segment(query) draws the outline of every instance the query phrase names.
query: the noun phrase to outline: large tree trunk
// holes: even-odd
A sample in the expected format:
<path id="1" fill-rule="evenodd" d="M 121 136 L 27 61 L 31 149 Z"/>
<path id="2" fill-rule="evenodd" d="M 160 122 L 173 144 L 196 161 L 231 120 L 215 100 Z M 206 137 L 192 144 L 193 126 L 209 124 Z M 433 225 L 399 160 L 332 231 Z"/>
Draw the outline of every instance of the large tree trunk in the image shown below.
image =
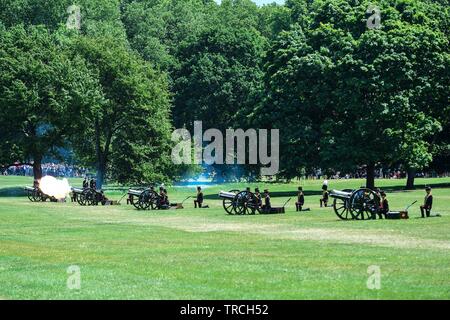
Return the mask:
<path id="1" fill-rule="evenodd" d="M 106 170 L 106 162 L 102 160 L 99 160 L 97 166 L 96 183 L 97 189 L 102 189 L 104 182 Z"/>
<path id="2" fill-rule="evenodd" d="M 416 170 L 413 168 L 409 168 L 407 171 L 407 179 L 406 188 L 407 190 L 411 190 L 414 189 L 414 181 L 416 173 Z"/>
<path id="3" fill-rule="evenodd" d="M 42 156 L 36 156 L 34 157 L 33 166 L 33 170 L 34 180 L 40 181 L 42 177 L 42 165 L 41 167 L 42 161 Z"/>
<path id="4" fill-rule="evenodd" d="M 366 188 L 373 189 L 374 189 L 375 185 L 375 165 L 372 161 L 371 163 L 367 164 L 366 175 Z"/>
<path id="5" fill-rule="evenodd" d="M 106 167 L 103 163 L 99 163 L 97 166 L 97 177 L 96 175 L 97 183 L 97 189 L 101 189 L 103 186 L 104 181 L 105 183 L 105 175 Z"/>

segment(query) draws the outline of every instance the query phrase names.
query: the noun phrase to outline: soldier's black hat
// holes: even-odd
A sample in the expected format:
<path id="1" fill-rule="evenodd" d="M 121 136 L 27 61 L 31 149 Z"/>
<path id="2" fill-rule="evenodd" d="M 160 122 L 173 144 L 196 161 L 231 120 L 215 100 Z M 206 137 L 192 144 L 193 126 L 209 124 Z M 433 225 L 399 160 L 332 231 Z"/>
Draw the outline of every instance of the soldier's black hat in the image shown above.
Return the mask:
<path id="1" fill-rule="evenodd" d="M 426 186 L 425 189 L 427 191 L 431 191 L 431 187 L 430 186 Z"/>
<path id="2" fill-rule="evenodd" d="M 259 188 L 255 188 L 255 192 L 259 192 Z"/>
<path id="3" fill-rule="evenodd" d="M 380 194 L 382 196 L 386 196 L 386 193 L 383 191 L 381 191 Z"/>
<path id="4" fill-rule="evenodd" d="M 268 193 L 270 191 L 268 189 L 264 189 L 264 193 Z"/>
<path id="5" fill-rule="evenodd" d="M 299 188 L 298 186 L 298 190 L 301 191 L 304 189 L 300 186 Z"/>

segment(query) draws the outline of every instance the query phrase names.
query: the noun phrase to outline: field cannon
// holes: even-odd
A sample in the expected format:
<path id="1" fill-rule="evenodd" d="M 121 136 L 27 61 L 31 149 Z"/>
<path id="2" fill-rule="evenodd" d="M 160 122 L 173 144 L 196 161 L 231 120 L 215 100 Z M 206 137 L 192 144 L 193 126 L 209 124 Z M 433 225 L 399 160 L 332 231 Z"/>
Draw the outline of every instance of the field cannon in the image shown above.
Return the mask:
<path id="1" fill-rule="evenodd" d="M 336 190 L 331 190 L 330 196 L 334 198 L 333 207 L 336 214 L 341 220 L 366 220 L 372 218 L 373 214 L 377 214 L 380 209 L 380 197 L 378 193 L 370 189 L 365 188 L 361 188 L 356 190 L 351 190 L 347 189 L 342 191 Z"/>
<path id="2" fill-rule="evenodd" d="M 261 209 L 257 198 L 254 193 L 247 191 L 231 190 L 227 192 L 223 191 L 219 191 L 219 196 L 223 201 L 223 207 L 226 212 L 231 215 L 235 214 L 239 215 L 246 214 L 255 214 L 256 212 L 260 213 Z"/>
<path id="3" fill-rule="evenodd" d="M 156 191 L 151 188 L 145 189 L 128 189 L 128 196 L 127 203 L 132 204 L 135 208 L 139 210 L 158 209 L 160 206 L 160 196 Z"/>
<path id="4" fill-rule="evenodd" d="M 92 206 L 97 205 L 100 203 L 104 206 L 108 201 L 103 192 L 100 192 L 92 188 L 72 188 L 72 199 L 76 201 L 79 205 L 84 206 Z"/>
<path id="5" fill-rule="evenodd" d="M 230 190 L 229 192 L 224 191 L 220 191 L 218 195 L 222 200 L 224 209 L 227 213 L 231 215 L 235 215 L 256 214 L 256 213 L 263 214 L 270 214 L 285 213 L 285 206 L 290 199 L 281 207 L 277 207 L 263 208 L 261 201 L 253 192 L 249 191 Z"/>
<path id="6" fill-rule="evenodd" d="M 45 194 L 37 187 L 28 187 L 28 186 L 23 189 L 26 191 L 28 199 L 32 202 L 44 202 L 48 200 L 48 199 L 53 202 L 54 202 L 58 201 L 53 197 Z"/>

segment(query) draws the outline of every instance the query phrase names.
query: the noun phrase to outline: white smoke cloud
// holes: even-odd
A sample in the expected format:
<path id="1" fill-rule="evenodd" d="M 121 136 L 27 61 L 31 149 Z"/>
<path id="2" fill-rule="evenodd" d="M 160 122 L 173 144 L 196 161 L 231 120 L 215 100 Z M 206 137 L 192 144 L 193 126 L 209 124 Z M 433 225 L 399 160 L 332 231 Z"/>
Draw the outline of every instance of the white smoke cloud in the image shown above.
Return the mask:
<path id="1" fill-rule="evenodd" d="M 61 199 L 65 199 L 69 194 L 71 192 L 71 188 L 67 179 L 59 180 L 51 176 L 46 176 L 41 179 L 39 186 L 42 192 L 48 196 L 52 196 L 59 200 Z"/>

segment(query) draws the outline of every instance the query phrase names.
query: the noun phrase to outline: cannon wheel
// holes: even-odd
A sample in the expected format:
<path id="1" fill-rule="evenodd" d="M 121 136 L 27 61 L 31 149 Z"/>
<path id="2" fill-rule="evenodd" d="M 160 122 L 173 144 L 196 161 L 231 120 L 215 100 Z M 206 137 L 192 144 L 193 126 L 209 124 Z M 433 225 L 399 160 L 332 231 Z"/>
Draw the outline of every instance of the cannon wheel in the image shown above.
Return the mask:
<path id="1" fill-rule="evenodd" d="M 32 202 L 36 202 L 40 201 L 40 198 L 37 190 L 35 188 L 33 191 L 29 190 L 27 190 L 27 195 L 28 199 Z"/>
<path id="2" fill-rule="evenodd" d="M 83 190 L 83 196 L 85 205 L 91 206 L 96 205 L 98 204 L 96 200 L 96 191 L 90 188 Z"/>
<path id="3" fill-rule="evenodd" d="M 146 190 L 139 196 L 139 200 L 137 202 L 139 209 L 146 210 L 150 208 L 152 209 L 152 210 L 156 208 L 156 204 L 158 196 L 156 192 L 151 190 Z"/>
<path id="4" fill-rule="evenodd" d="M 77 195 L 77 201 L 79 205 L 84 206 L 86 205 L 86 200 L 84 192 L 82 193 Z"/>
<path id="5" fill-rule="evenodd" d="M 349 200 L 351 213 L 355 219 L 360 220 L 364 220 L 371 219 L 373 213 L 374 213 L 379 209 L 379 205 L 380 201 L 379 196 L 372 190 L 366 188 L 362 188 L 357 190 L 353 192 Z"/>
<path id="6" fill-rule="evenodd" d="M 50 199 L 50 197 L 44 194 L 39 190 L 37 190 L 36 193 L 36 197 L 37 201 L 45 202 L 48 200 L 46 199 Z"/>
<path id="7" fill-rule="evenodd" d="M 235 213 L 234 209 L 235 205 L 234 199 L 223 199 L 223 207 L 226 212 L 230 215 L 236 214 Z M 234 190 L 236 189 L 228 191 L 237 194 L 239 193 L 239 190 Z"/>
<path id="8" fill-rule="evenodd" d="M 131 195 L 130 200 L 131 204 L 137 209 L 141 209 L 139 205 L 139 201 L 135 199 L 136 196 L 135 195 Z"/>
<path id="9" fill-rule="evenodd" d="M 340 219 L 345 220 L 354 219 L 354 218 L 349 207 L 349 201 L 350 200 L 346 199 L 335 198 L 333 203 L 333 207 L 336 214 Z M 349 216 L 350 213 L 350 218 Z"/>
<path id="10" fill-rule="evenodd" d="M 260 213 L 260 209 L 259 207 L 255 205 L 256 201 L 256 199 L 255 195 L 251 192 L 245 191 L 241 191 L 236 195 L 234 200 L 235 204 L 234 209 L 235 213 L 239 215 L 246 214 L 255 214 L 256 212 Z"/>

